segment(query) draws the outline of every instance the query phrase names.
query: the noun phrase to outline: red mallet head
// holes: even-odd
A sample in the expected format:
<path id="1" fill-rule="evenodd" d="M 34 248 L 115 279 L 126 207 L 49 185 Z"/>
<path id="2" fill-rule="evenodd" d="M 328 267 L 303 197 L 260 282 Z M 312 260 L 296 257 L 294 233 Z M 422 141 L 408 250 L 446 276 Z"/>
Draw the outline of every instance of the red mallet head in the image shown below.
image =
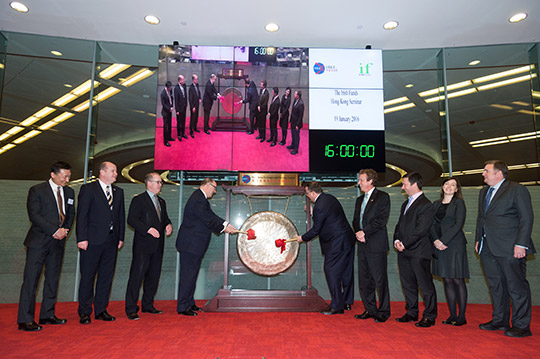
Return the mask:
<path id="1" fill-rule="evenodd" d="M 281 252 L 279 253 L 283 253 L 286 247 L 286 240 L 284 239 L 278 239 L 274 241 L 276 242 L 275 243 L 276 247 L 281 248 Z"/>
<path id="2" fill-rule="evenodd" d="M 249 229 L 247 232 L 247 239 L 250 240 L 256 239 L 255 231 L 253 229 Z"/>

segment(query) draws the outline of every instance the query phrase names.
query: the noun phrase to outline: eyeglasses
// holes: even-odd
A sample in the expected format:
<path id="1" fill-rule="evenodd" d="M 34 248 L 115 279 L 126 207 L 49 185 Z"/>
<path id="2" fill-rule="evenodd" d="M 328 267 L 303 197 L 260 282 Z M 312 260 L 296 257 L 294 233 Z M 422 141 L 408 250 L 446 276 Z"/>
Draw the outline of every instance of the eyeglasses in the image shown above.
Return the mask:
<path id="1" fill-rule="evenodd" d="M 210 186 L 211 186 L 215 189 L 217 189 L 217 186 L 210 183 L 209 182 Z"/>

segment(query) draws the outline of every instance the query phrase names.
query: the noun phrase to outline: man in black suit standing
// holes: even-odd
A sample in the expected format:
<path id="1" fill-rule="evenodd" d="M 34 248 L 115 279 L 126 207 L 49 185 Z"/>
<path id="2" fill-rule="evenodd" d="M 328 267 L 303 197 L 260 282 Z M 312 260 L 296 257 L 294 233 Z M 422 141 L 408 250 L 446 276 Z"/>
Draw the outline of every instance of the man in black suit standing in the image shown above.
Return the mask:
<path id="1" fill-rule="evenodd" d="M 277 142 L 277 126 L 279 115 L 280 104 L 280 100 L 278 96 L 279 90 L 276 86 L 273 89 L 273 94 L 271 103 L 269 111 L 270 115 L 269 117 L 270 127 L 270 139 L 266 142 L 272 142 L 270 147 L 276 146 Z"/>
<path id="2" fill-rule="evenodd" d="M 302 98 L 302 91 L 296 91 L 294 95 L 294 100 L 291 112 L 290 123 L 292 142 L 290 146 L 287 146 L 287 149 L 292 149 L 291 154 L 294 155 L 298 153 L 300 138 L 300 130 L 303 126 L 304 104 Z"/>
<path id="3" fill-rule="evenodd" d="M 92 300 L 94 303 L 95 319 L 114 322 L 115 318 L 106 311 L 108 305 L 118 250 L 122 247 L 124 241 L 125 223 L 124 195 L 122 189 L 113 185 L 117 177 L 117 166 L 111 162 L 101 162 L 99 169 L 99 180 L 81 186 L 78 198 L 78 202 L 76 226 L 77 244 L 80 251 L 80 265 L 81 277 L 79 287 L 79 304 L 78 311 L 81 324 L 91 324 L 90 315 L 92 311 Z M 94 293 L 94 283 L 97 275 L 96 287 Z"/>
<path id="4" fill-rule="evenodd" d="M 190 119 L 190 136 L 194 139 L 194 132 L 200 132 L 197 127 L 198 123 L 199 111 L 201 100 L 201 95 L 198 82 L 198 77 L 195 73 L 192 76 L 192 83 L 189 89 L 189 97 Z"/>
<path id="5" fill-rule="evenodd" d="M 389 249 L 387 229 L 387 224 L 390 212 L 390 198 L 388 194 L 375 188 L 378 173 L 372 169 L 364 169 L 359 171 L 358 184 L 364 195 L 357 197 L 353 220 L 353 226 L 358 244 L 358 280 L 360 293 L 365 309 L 364 313 L 355 316 L 356 319 L 364 319 L 373 318 L 377 322 L 384 322 L 390 317 L 390 300 L 387 270 L 387 253 Z M 376 290 L 379 294 L 379 307 L 377 309 Z"/>
<path id="6" fill-rule="evenodd" d="M 260 94 L 258 100 L 258 104 L 257 108 L 258 112 L 257 119 L 257 126 L 259 129 L 259 135 L 255 138 L 260 140 L 260 142 L 264 142 L 266 138 L 266 119 L 268 112 L 269 93 L 267 89 L 267 80 L 262 80 L 260 85 L 261 87 Z"/>
<path id="7" fill-rule="evenodd" d="M 199 189 L 195 190 L 188 200 L 184 209 L 183 220 L 179 230 L 176 242 L 176 247 L 180 254 L 180 277 L 178 291 L 178 295 L 177 310 L 178 314 L 189 316 L 197 316 L 196 312 L 202 309 L 195 305 L 194 297 L 196 283 L 202 260 L 208 248 L 211 238 L 212 232 L 221 233 L 236 233 L 237 229 L 226 221 L 218 216 L 212 211 L 208 200 L 211 199 L 216 192 L 217 186 L 216 182 L 210 178 L 205 178 L 201 183 Z"/>
<path id="8" fill-rule="evenodd" d="M 491 293 L 494 308 L 491 321 L 481 324 L 480 328 L 486 330 L 505 330 L 505 335 L 512 337 L 525 337 L 533 335 L 530 330 L 531 314 L 531 294 L 529 284 L 526 278 L 526 255 L 536 253 L 531 237 L 534 217 L 530 195 L 525 186 L 507 180 L 508 167 L 503 161 L 487 161 L 483 171 L 484 182 L 488 185 L 480 191 L 479 198 L 475 249 L 480 255 L 481 260 Z M 510 315 L 510 299 L 512 306 L 511 328 L 509 327 Z"/>
<path id="9" fill-rule="evenodd" d="M 429 231 L 433 220 L 432 205 L 428 198 L 423 194 L 422 189 L 423 180 L 420 174 L 415 172 L 410 172 L 404 176 L 402 188 L 409 197 L 402 205 L 399 219 L 394 231 L 394 246 L 398 251 L 398 264 L 400 279 L 406 302 L 406 314 L 395 320 L 399 322 L 417 321 L 419 312 L 418 305 L 418 287 L 421 290 L 425 307 L 422 320 L 414 324 L 418 327 L 430 327 L 434 325 L 437 314 L 437 302 L 436 293 L 431 272 L 432 245 L 429 236 Z"/>
<path id="10" fill-rule="evenodd" d="M 250 112 L 249 113 L 250 118 L 249 123 L 249 127 L 246 134 L 254 134 L 257 113 L 258 99 L 258 95 L 255 83 L 247 78 L 245 80 L 245 85 L 247 88 L 246 97 L 243 101 L 239 101 L 238 104 L 243 103 L 245 104 L 248 103 Z"/>
<path id="11" fill-rule="evenodd" d="M 170 147 L 169 141 L 175 141 L 171 136 L 171 124 L 172 118 L 173 104 L 172 83 L 169 81 L 167 81 L 165 87 L 162 91 L 160 96 L 162 108 L 163 130 L 163 140 L 165 146 Z"/>
<path id="12" fill-rule="evenodd" d="M 172 233 L 172 225 L 167 213 L 165 200 L 158 196 L 161 191 L 163 182 L 160 176 L 156 171 L 145 175 L 145 183 L 146 191 L 133 198 L 129 208 L 127 223 L 134 229 L 133 255 L 126 293 L 125 307 L 128 320 L 139 320 L 138 312 L 139 308 L 137 304 L 140 287 L 144 279 L 144 290 L 141 304 L 143 313 L 159 314 L 163 312 L 154 307 L 154 298 L 157 291 L 161 270 L 164 248 L 164 238 Z"/>
<path id="13" fill-rule="evenodd" d="M 75 215 L 74 191 L 66 185 L 69 181 L 71 174 L 71 167 L 68 163 L 59 161 L 51 165 L 50 177 L 48 181 L 32 186 L 29 191 L 27 199 L 27 210 L 31 225 L 24 242 L 26 249 L 26 261 L 20 295 L 17 320 L 19 330 L 30 331 L 38 331 L 43 328 L 34 321 L 36 293 L 43 268 L 45 265 L 45 280 L 39 320 L 39 324 L 65 324 L 67 319 L 60 319 L 55 316 L 55 306 L 60 274 L 67 235 L 72 225 Z"/>
<path id="14" fill-rule="evenodd" d="M 204 132 L 209 135 L 210 133 L 210 127 L 209 122 L 210 114 L 214 101 L 219 98 L 220 100 L 222 97 L 218 92 L 214 85 L 216 78 L 216 74 L 211 74 L 210 78 L 207 83 L 205 89 L 202 102 L 204 111 Z"/>
<path id="15" fill-rule="evenodd" d="M 187 91 L 183 74 L 178 76 L 178 82 L 174 89 L 174 103 L 176 110 L 177 132 L 178 140 L 182 142 L 182 138 L 189 139 L 185 133 L 186 110 L 187 108 Z"/>
<path id="16" fill-rule="evenodd" d="M 331 297 L 330 309 L 320 312 L 325 315 L 344 314 L 346 292 L 354 290 L 350 287 L 353 283 L 351 264 L 354 262 L 354 252 L 355 236 L 348 222 L 342 206 L 334 196 L 324 193 L 319 183 L 315 181 L 305 187 L 306 196 L 315 204 L 313 208 L 313 227 L 303 235 L 296 237 L 299 242 L 308 242 L 318 235 L 324 260 L 324 270 Z"/>

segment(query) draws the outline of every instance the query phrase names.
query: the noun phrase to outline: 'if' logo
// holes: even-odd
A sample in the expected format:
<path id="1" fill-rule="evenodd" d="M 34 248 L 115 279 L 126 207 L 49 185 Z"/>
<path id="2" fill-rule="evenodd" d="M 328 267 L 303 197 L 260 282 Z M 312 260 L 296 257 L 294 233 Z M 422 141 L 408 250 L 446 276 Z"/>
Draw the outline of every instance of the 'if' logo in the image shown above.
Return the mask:
<path id="1" fill-rule="evenodd" d="M 360 76 L 370 75 L 370 66 L 373 66 L 373 63 L 366 63 L 364 66 L 361 62 L 359 65 L 360 69 L 359 77 Z"/>

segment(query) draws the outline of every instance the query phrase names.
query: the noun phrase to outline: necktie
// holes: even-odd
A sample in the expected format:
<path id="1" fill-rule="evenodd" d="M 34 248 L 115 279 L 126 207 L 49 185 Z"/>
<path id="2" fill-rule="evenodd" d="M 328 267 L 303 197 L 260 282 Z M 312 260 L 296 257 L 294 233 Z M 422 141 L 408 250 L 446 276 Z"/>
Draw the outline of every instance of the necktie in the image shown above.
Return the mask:
<path id="1" fill-rule="evenodd" d="M 405 209 L 404 214 L 406 213 L 410 206 L 412 201 L 412 197 L 411 195 L 408 199 L 408 202 Z"/>
<path id="2" fill-rule="evenodd" d="M 183 97 L 185 94 L 184 95 L 184 90 L 183 86 L 180 86 L 181 92 Z"/>
<path id="3" fill-rule="evenodd" d="M 106 186 L 106 198 L 109 205 L 110 210 L 112 211 L 113 209 L 113 199 L 110 190 L 110 186 Z"/>
<path id="4" fill-rule="evenodd" d="M 491 199 L 492 194 L 494 190 L 494 187 L 490 187 L 485 198 L 484 207 L 484 212 L 486 212 L 489 206 Z"/>
<path id="5" fill-rule="evenodd" d="M 160 206 L 159 204 L 157 195 L 153 195 L 154 203 L 158 217 L 158 218 L 161 223 L 161 215 Z"/>
<path id="6" fill-rule="evenodd" d="M 366 192 L 364 195 L 364 197 L 361 205 L 360 222 L 360 229 L 363 229 L 363 218 L 366 206 L 367 206 L 368 200 L 368 196 Z"/>
<path id="7" fill-rule="evenodd" d="M 59 211 L 59 224 L 60 228 L 62 226 L 65 219 L 65 216 L 63 206 L 62 196 L 61 192 L 61 188 L 59 185 L 57 188 L 57 199 Z"/>

